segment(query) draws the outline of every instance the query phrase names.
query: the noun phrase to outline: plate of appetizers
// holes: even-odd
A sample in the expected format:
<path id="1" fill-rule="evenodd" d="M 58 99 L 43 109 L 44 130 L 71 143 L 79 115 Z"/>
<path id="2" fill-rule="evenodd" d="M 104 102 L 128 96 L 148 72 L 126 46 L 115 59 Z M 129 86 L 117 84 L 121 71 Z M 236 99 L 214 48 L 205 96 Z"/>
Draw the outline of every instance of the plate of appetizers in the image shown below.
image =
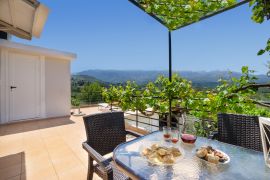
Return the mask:
<path id="1" fill-rule="evenodd" d="M 214 148 L 210 146 L 202 146 L 202 147 L 196 150 L 196 155 L 197 157 L 210 163 L 217 164 L 228 164 L 230 162 L 230 158 L 227 154 L 220 150 Z"/>
<path id="2" fill-rule="evenodd" d="M 166 166 L 170 166 L 175 164 L 184 157 L 184 151 L 180 147 L 174 146 L 169 146 L 156 142 L 158 143 L 151 143 L 143 145 L 140 148 L 140 152 L 141 156 L 145 158 L 148 162 L 155 165 Z"/>

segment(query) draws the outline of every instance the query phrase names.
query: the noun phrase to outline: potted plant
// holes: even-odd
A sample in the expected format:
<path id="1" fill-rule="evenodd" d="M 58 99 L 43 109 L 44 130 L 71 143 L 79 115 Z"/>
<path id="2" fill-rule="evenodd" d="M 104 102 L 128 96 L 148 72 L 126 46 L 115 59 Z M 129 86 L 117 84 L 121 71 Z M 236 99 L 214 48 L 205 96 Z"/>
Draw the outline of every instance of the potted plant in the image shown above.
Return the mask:
<path id="1" fill-rule="evenodd" d="M 73 107 L 77 108 L 77 113 L 76 111 L 72 113 L 72 115 L 77 116 L 81 116 L 86 115 L 82 113 L 80 109 L 80 99 L 77 97 L 72 97 L 71 99 L 71 103 Z"/>

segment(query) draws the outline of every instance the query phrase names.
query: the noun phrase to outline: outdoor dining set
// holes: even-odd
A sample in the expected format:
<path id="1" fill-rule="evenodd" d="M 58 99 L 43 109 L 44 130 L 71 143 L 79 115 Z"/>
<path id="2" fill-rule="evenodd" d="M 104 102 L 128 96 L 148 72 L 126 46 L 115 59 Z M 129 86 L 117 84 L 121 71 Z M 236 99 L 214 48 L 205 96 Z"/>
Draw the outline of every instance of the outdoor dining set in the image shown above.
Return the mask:
<path id="1" fill-rule="evenodd" d="M 212 134 L 212 136 L 207 138 L 194 136 L 189 134 L 179 127 L 164 127 L 159 131 L 152 132 L 144 136 L 130 130 L 126 130 L 124 116 L 124 112 L 108 112 L 85 116 L 84 118 L 87 140 L 83 143 L 83 147 L 88 153 L 89 162 L 88 171 L 88 179 L 93 179 L 94 172 L 103 179 L 270 179 L 269 152 L 269 138 L 270 133 L 269 128 L 270 123 L 269 119 L 253 116 L 229 114 L 218 114 L 218 131 Z M 134 136 L 132 140 L 126 141 L 126 134 Z M 109 158 L 105 158 L 104 155 L 112 153 Z"/>

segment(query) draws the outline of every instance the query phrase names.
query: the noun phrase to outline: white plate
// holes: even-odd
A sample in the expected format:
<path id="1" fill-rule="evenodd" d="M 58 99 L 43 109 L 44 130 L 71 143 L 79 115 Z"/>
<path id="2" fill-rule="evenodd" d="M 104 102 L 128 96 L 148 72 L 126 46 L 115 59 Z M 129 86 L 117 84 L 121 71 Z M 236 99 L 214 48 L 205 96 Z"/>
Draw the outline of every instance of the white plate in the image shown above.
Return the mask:
<path id="1" fill-rule="evenodd" d="M 227 159 L 228 160 L 224 162 L 220 162 L 217 164 L 228 164 L 230 162 L 230 158 L 229 155 L 228 155 L 224 152 L 220 150 L 216 149 L 215 148 L 216 151 L 222 153 Z M 208 161 L 204 160 L 206 159 L 200 158 L 196 155 L 195 154 L 196 157 L 208 163 L 213 164 L 215 164 Z"/>
<path id="2" fill-rule="evenodd" d="M 139 147 L 139 151 L 141 156 L 142 157 L 148 161 L 149 163 L 160 166 L 171 166 L 176 164 L 182 160 L 185 154 L 183 149 L 179 146 L 179 144 L 174 145 L 170 143 L 166 143 L 165 141 L 165 143 L 158 141 L 154 142 L 154 141 L 150 142 L 144 142 L 144 144 L 143 144 Z M 169 164 L 158 162 L 152 161 L 143 155 L 142 152 L 145 148 L 149 148 L 154 144 L 159 144 L 157 145 L 165 147 L 167 148 L 174 147 L 178 149 L 180 150 L 178 151 L 180 151 L 182 155 L 179 157 L 177 157 L 175 163 L 171 164 Z"/>

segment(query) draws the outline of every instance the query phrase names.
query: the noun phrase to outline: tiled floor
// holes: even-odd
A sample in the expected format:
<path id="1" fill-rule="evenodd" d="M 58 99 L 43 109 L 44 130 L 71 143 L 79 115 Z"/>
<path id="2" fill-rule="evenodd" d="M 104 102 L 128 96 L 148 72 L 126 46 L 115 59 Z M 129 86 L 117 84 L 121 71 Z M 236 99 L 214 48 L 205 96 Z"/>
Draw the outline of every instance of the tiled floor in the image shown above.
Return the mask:
<path id="1" fill-rule="evenodd" d="M 40 180 L 45 179 L 52 180 L 56 179 L 75 180 L 85 180 L 87 176 L 87 155 L 81 146 L 82 142 L 86 140 L 83 122 L 81 117 L 72 117 L 70 118 L 62 118 L 24 122 L 13 124 L 0 126 L 0 180 L 8 179 L 9 180 Z M 97 108 L 82 109 L 87 114 L 98 112 Z M 96 175 L 93 179 L 99 179 Z"/>

